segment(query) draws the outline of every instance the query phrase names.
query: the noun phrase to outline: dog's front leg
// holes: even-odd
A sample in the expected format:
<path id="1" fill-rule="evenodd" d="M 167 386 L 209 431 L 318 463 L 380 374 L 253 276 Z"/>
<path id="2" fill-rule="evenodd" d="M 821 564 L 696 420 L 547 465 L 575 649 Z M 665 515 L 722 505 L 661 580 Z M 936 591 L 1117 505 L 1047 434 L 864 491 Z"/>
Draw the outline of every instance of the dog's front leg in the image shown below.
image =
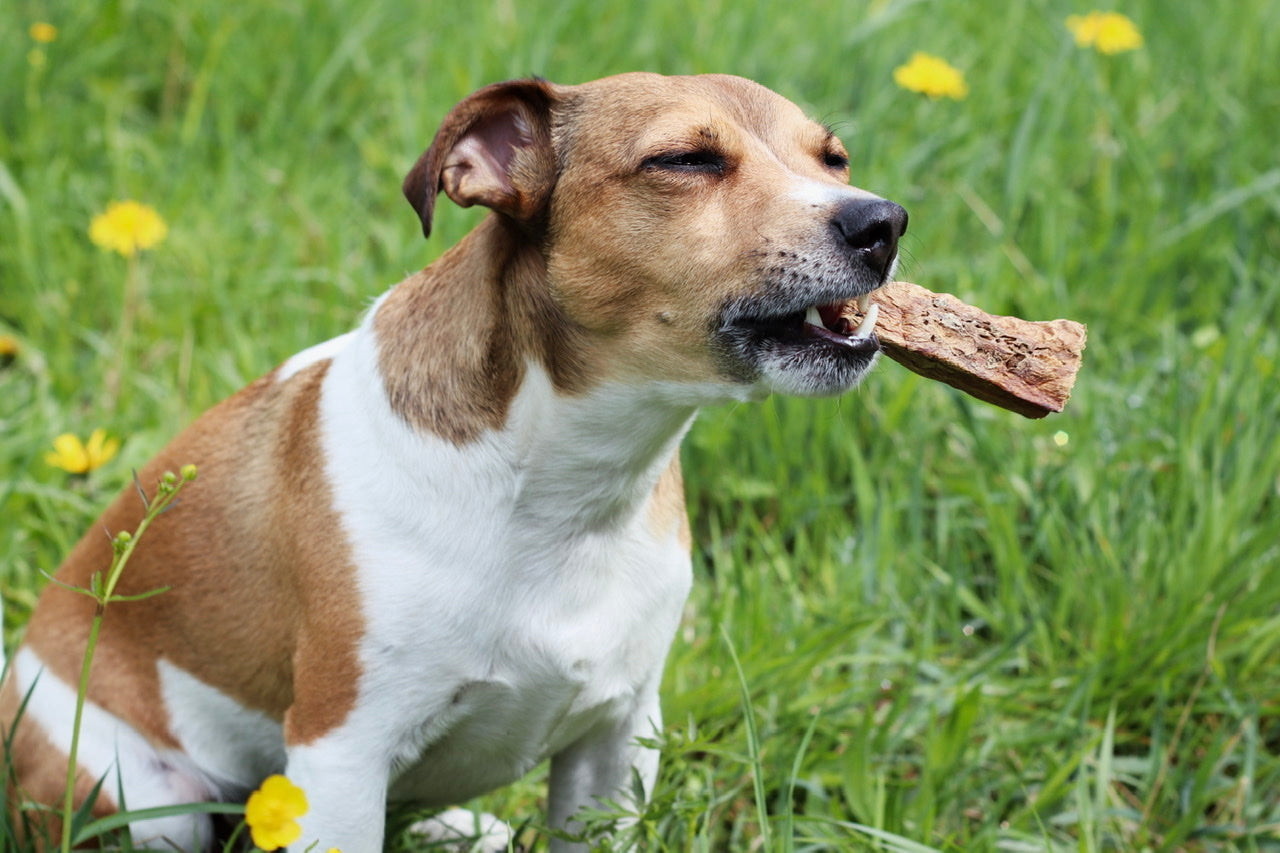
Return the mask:
<path id="1" fill-rule="evenodd" d="M 639 776 L 646 796 L 651 792 L 657 776 L 659 756 L 657 750 L 641 745 L 637 739 L 656 736 L 661 730 L 661 714 L 655 685 L 627 718 L 619 722 L 594 729 L 554 756 L 551 762 L 549 799 L 549 815 L 552 827 L 578 836 L 585 827 L 574 817 L 581 808 L 611 800 L 623 806 L 630 805 L 638 811 L 644 804 L 635 801 L 632 792 L 633 769 Z M 554 839 L 551 845 L 552 853 L 573 853 L 589 850 L 590 845 Z"/>
<path id="2" fill-rule="evenodd" d="M 303 833 L 290 850 L 304 851 L 310 848 L 320 852 L 336 847 L 344 853 L 382 853 L 387 793 L 391 762 L 378 760 L 377 751 L 334 733 L 304 746 L 293 746 L 288 749 L 287 777 L 304 790 L 308 800 L 308 811 L 299 821 Z"/>

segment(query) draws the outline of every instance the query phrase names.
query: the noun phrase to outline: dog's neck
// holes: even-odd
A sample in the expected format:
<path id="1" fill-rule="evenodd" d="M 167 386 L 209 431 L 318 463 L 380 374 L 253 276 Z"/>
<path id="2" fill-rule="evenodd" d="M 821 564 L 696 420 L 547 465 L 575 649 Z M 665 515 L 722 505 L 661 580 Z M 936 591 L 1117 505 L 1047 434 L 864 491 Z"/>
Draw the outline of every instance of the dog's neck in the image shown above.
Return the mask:
<path id="1" fill-rule="evenodd" d="M 608 526 L 639 510 L 673 457 L 697 410 L 697 392 L 661 383 L 625 383 L 595 377 L 583 358 L 585 333 L 564 317 L 544 284 L 546 268 L 539 250 L 514 236 L 504 218 L 492 215 L 432 265 L 401 283 L 377 306 L 371 322 L 378 342 L 378 368 L 392 411 L 415 431 L 450 441 L 461 449 L 474 444 L 492 444 L 518 472 L 516 511 L 547 523 L 590 529 Z"/>
<path id="2" fill-rule="evenodd" d="M 695 407 L 672 400 L 659 389 L 609 383 L 580 395 L 557 394 L 543 371 L 530 364 L 504 433 L 513 439 L 512 449 L 521 469 L 516 511 L 523 517 L 585 530 L 598 530 L 625 521 L 641 508 L 678 452 L 679 444 L 697 412 Z"/>
<path id="3" fill-rule="evenodd" d="M 545 366 L 558 388 L 582 385 L 582 368 L 574 358 L 576 329 L 562 317 L 545 289 L 534 285 L 546 276 L 544 261 L 538 249 L 513 231 L 516 227 L 498 215 L 492 215 L 430 266 L 397 285 L 378 305 L 372 322 L 379 344 L 379 369 L 393 410 L 410 424 L 463 446 L 484 432 L 500 428 L 522 378 L 525 362 L 532 360 Z"/>

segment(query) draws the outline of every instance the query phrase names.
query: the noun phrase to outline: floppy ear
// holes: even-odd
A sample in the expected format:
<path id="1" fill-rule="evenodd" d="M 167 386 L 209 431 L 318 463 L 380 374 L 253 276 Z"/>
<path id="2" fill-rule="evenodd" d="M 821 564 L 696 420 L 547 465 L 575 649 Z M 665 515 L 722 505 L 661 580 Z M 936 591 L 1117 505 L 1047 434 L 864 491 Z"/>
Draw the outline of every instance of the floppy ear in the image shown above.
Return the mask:
<path id="1" fill-rule="evenodd" d="M 442 190 L 459 206 L 483 205 L 525 223 L 535 217 L 546 203 L 555 180 L 556 169 L 550 134 L 550 115 L 555 96 L 551 85 L 537 78 L 493 84 L 479 90 L 456 105 L 446 117 L 428 149 L 422 154 L 403 182 L 403 193 L 421 218 L 424 235 L 430 234 L 436 195 Z"/>

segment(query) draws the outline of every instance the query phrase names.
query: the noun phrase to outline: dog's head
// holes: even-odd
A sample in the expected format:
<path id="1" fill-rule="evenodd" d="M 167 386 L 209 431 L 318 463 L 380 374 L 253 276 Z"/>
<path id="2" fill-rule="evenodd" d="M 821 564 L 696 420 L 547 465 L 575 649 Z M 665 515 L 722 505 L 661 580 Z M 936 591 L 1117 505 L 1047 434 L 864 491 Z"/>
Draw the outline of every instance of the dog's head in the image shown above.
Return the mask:
<path id="1" fill-rule="evenodd" d="M 849 158 L 839 139 L 789 101 L 750 80 L 722 75 L 675 77 L 635 72 L 568 88 L 528 79 L 488 86 L 458 104 L 406 179 L 403 189 L 429 233 L 436 194 L 442 190 L 459 205 L 482 204 L 509 218 L 542 255 L 551 297 L 586 342 L 594 373 L 614 378 L 696 384 L 708 395 L 751 397 L 774 391 L 824 396 L 848 390 L 868 371 L 879 349 L 873 334 L 851 330 L 840 318 L 841 308 L 890 280 L 908 217 L 902 207 L 849 185 Z"/>

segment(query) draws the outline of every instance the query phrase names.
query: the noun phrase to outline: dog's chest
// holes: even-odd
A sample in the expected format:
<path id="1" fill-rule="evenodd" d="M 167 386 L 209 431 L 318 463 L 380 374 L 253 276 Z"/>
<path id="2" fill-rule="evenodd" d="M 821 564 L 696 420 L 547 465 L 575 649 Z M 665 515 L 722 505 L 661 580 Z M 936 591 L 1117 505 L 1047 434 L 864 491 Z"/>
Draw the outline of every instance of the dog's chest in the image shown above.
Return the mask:
<path id="1" fill-rule="evenodd" d="M 625 720 L 651 695 L 681 610 L 687 583 L 687 555 L 655 543 L 618 538 L 614 543 L 569 544 L 553 565 L 524 562 L 524 571 L 539 579 L 509 578 L 502 584 L 480 583 L 468 593 L 470 605 L 450 616 L 420 600 L 412 610 L 433 616 L 412 641 L 370 645 L 369 669 L 384 686 L 364 693 L 368 700 L 383 706 L 378 716 L 405 722 L 397 758 L 404 769 L 391 794 L 424 802 L 448 802 L 510 782 L 591 730 Z"/>
<path id="2" fill-rule="evenodd" d="M 328 477 L 354 560 L 366 630 L 360 653 L 363 667 L 358 704 L 341 736 L 361 740 L 394 730 L 393 761 L 402 772 L 392 794 L 429 802 L 451 801 L 510 782 L 589 731 L 623 719 L 655 698 L 663 663 L 690 584 L 689 552 L 670 513 L 655 512 L 658 481 L 671 464 L 690 414 L 658 415 L 640 407 L 639 415 L 606 417 L 626 396 L 618 391 L 570 401 L 556 396 L 544 375 L 530 368 L 503 430 L 461 447 L 407 430 L 364 381 L 359 344 L 348 359 L 336 358 L 323 399 Z M 635 435 L 665 435 L 637 447 Z"/>

